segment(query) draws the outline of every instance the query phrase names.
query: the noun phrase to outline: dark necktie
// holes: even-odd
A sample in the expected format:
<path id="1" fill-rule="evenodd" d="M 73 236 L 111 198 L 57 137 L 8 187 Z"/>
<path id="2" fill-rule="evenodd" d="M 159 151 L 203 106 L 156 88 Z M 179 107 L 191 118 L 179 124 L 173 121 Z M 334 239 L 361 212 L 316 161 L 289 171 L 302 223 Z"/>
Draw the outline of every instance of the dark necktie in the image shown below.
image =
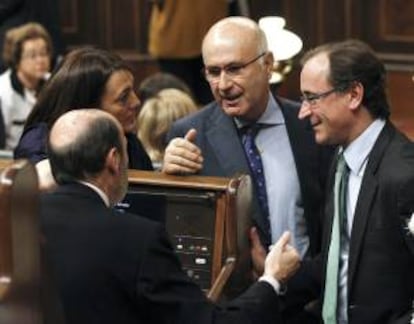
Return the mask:
<path id="1" fill-rule="evenodd" d="M 331 237 L 329 248 L 327 264 L 323 308 L 322 312 L 323 318 L 325 324 L 337 324 L 338 291 L 339 279 L 340 258 L 341 248 L 346 248 L 349 246 L 343 246 L 349 242 L 346 230 L 344 232 L 344 226 L 346 226 L 346 192 L 349 173 L 343 154 L 340 154 L 338 158 L 335 177 L 334 196 L 334 217 L 332 226 Z"/>
<path id="2" fill-rule="evenodd" d="M 257 124 L 253 124 L 245 127 L 242 130 L 242 142 L 248 162 L 253 178 L 261 210 L 266 218 L 269 216 L 267 195 L 265 177 L 261 158 L 260 153 L 255 143 L 255 138 L 257 134 L 260 129 L 261 125 Z"/>

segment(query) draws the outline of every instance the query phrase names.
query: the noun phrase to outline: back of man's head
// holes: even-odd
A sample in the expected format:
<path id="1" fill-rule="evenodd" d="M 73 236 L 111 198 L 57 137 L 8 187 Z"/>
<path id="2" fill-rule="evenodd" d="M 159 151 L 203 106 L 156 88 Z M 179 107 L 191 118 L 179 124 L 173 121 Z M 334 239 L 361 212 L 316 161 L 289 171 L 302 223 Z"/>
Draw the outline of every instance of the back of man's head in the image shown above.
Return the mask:
<path id="1" fill-rule="evenodd" d="M 117 121 L 109 114 L 99 109 L 76 109 L 68 112 L 61 116 L 55 123 L 50 131 L 48 143 L 48 154 L 50 161 L 52 172 L 57 183 L 60 184 L 80 180 L 87 180 L 96 176 L 104 169 L 106 157 L 109 151 L 114 147 L 122 153 L 121 128 Z"/>

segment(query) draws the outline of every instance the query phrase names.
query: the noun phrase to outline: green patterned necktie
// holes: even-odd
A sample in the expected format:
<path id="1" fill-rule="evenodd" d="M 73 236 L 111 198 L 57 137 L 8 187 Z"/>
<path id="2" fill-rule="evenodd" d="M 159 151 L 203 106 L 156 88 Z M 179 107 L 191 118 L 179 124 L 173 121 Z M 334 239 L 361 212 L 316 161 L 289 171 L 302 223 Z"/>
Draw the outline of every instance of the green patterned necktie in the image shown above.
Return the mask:
<path id="1" fill-rule="evenodd" d="M 331 238 L 328 255 L 325 286 L 323 307 L 322 312 L 323 319 L 325 324 L 337 324 L 338 284 L 339 265 L 340 253 L 340 225 L 346 214 L 346 191 L 345 184 L 347 183 L 348 169 L 343 154 L 341 153 L 338 158 L 335 177 L 334 196 L 334 217 L 332 227 Z"/>

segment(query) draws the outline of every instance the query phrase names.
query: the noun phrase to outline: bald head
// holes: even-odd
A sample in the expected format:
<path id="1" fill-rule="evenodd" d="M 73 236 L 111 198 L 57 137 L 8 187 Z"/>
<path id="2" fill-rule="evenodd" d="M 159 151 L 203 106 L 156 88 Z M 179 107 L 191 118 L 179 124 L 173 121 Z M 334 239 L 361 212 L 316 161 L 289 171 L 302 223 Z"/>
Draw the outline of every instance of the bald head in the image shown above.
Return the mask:
<path id="1" fill-rule="evenodd" d="M 208 81 L 213 95 L 216 101 L 227 115 L 231 117 L 243 119 L 250 122 L 255 121 L 262 115 L 267 106 L 269 95 L 269 85 L 273 64 L 273 56 L 267 49 L 266 37 L 255 21 L 245 17 L 229 17 L 221 20 L 211 27 L 204 39 L 202 49 L 203 60 L 205 68 L 205 75 Z"/>
<path id="2" fill-rule="evenodd" d="M 53 126 L 50 132 L 48 146 L 49 157 L 53 174 L 58 183 L 76 180 L 85 180 L 98 174 L 104 169 L 106 157 L 109 151 L 114 148 L 122 154 L 123 150 L 123 132 L 121 126 L 117 120 L 109 114 L 99 109 L 78 109 L 67 112 L 58 119 Z"/>
<path id="3" fill-rule="evenodd" d="M 203 56 L 208 54 L 212 47 L 216 48 L 222 46 L 242 46 L 247 49 L 251 49 L 258 54 L 268 50 L 266 37 L 263 31 L 261 30 L 256 22 L 246 17 L 233 17 L 235 16 L 222 19 L 212 26 L 207 33 L 203 41 L 202 48 Z"/>
<path id="4" fill-rule="evenodd" d="M 50 132 L 49 139 L 51 146 L 56 149 L 61 149 L 74 143 L 78 142 L 79 138 L 91 129 L 91 125 L 98 119 L 103 118 L 108 118 L 117 124 L 117 121 L 109 114 L 99 109 L 76 109 L 68 112 L 61 116 L 54 124 Z"/>

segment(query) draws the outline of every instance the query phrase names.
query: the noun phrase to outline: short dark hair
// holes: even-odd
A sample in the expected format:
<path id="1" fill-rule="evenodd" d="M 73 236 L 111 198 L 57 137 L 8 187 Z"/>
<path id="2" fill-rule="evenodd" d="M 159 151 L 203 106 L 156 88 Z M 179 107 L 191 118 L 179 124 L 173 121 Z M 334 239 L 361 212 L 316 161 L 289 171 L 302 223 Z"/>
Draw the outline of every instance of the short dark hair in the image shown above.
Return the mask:
<path id="1" fill-rule="evenodd" d="M 330 72 L 328 79 L 332 86 L 340 91 L 346 91 L 356 82 L 361 83 L 364 89 L 364 93 L 362 103 L 374 118 L 388 118 L 390 111 L 385 88 L 386 78 L 386 72 L 385 67 L 369 45 L 359 40 L 350 39 L 345 41 L 325 44 L 308 51 L 301 60 L 302 66 L 310 59 L 319 54 L 326 53 L 330 63 Z"/>
<path id="2" fill-rule="evenodd" d="M 49 129 L 58 118 L 66 112 L 70 110 L 84 108 L 93 108 L 101 106 L 101 101 L 107 81 L 114 72 L 122 70 L 130 71 L 129 66 L 117 55 L 105 50 L 93 47 L 84 47 L 71 51 L 65 58 L 59 67 L 41 91 L 37 102 L 28 117 L 25 127 L 26 129 L 33 125 L 41 122 L 46 123 Z"/>
<path id="3" fill-rule="evenodd" d="M 62 184 L 79 180 L 85 180 L 92 176 L 96 175 L 104 169 L 105 160 L 107 155 L 112 148 L 116 148 L 120 152 L 122 152 L 122 141 L 120 137 L 120 131 L 117 125 L 112 119 L 105 116 L 101 116 L 91 119 L 89 127 L 84 128 L 81 132 L 70 144 L 57 148 L 50 144 L 50 139 L 48 142 L 48 155 L 50 162 L 52 173 L 58 184 Z"/>

